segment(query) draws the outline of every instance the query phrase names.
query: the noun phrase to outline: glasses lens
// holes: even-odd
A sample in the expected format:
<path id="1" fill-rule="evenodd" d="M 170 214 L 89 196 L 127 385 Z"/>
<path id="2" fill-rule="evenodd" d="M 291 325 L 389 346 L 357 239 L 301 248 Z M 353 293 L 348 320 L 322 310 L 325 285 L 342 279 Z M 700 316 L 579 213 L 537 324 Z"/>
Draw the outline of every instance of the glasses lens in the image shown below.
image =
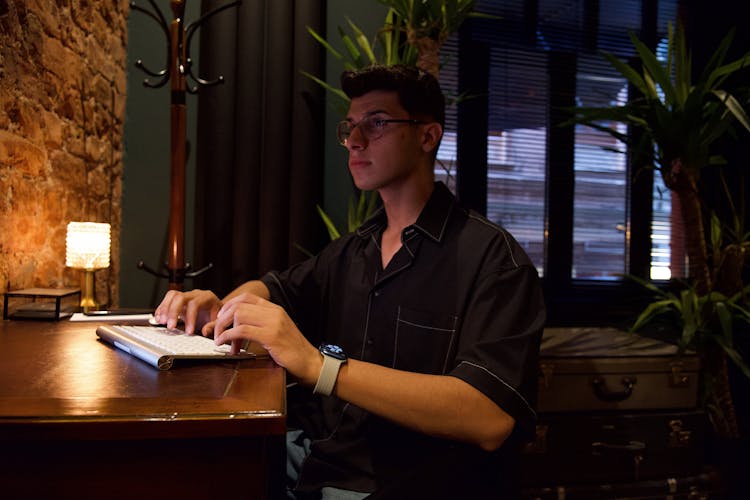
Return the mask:
<path id="1" fill-rule="evenodd" d="M 377 139 L 383 135 L 383 126 L 384 124 L 381 119 L 374 116 L 370 116 L 362 120 L 358 125 L 363 135 L 370 141 Z"/>
<path id="2" fill-rule="evenodd" d="M 338 140 L 340 144 L 345 145 L 346 141 L 349 137 L 353 128 L 350 122 L 344 121 L 340 121 L 337 125 L 336 131 Z"/>
<path id="3" fill-rule="evenodd" d="M 342 121 L 337 124 L 337 137 L 341 145 L 346 145 L 355 127 L 359 129 L 361 135 L 368 141 L 376 140 L 383 135 L 385 126 L 389 121 L 373 116 L 366 118 L 355 124 L 347 121 Z"/>

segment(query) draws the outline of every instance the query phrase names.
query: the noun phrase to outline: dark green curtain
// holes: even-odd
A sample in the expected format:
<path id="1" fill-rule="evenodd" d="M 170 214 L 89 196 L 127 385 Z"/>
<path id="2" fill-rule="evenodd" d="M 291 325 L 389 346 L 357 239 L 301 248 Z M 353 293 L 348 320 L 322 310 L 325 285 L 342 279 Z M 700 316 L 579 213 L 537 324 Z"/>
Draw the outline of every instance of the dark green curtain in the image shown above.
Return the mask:
<path id="1" fill-rule="evenodd" d="M 195 280 L 195 287 L 211 289 L 221 296 L 244 281 L 254 278 L 271 269 L 281 269 L 306 257 L 300 248 L 319 249 L 322 228 L 314 207 L 322 200 L 324 93 L 319 86 L 301 74 L 300 69 L 316 75 L 324 75 L 324 51 L 307 32 L 306 26 L 325 33 L 325 0 L 242 0 L 241 4 L 209 18 L 201 29 L 200 76 L 207 79 L 224 76 L 225 84 L 200 89 L 198 104 L 196 207 L 196 262 L 213 264 L 214 268 Z M 202 13 L 225 4 L 228 0 L 203 0 Z"/>

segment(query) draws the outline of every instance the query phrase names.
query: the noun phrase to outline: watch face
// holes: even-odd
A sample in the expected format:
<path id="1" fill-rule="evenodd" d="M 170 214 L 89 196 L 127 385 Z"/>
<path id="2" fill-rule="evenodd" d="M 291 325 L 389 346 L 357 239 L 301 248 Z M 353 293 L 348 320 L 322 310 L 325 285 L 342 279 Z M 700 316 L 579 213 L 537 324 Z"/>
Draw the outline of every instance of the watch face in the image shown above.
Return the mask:
<path id="1" fill-rule="evenodd" d="M 320 351 L 324 354 L 340 360 L 346 360 L 346 356 L 342 348 L 336 345 L 328 344 L 322 344 L 320 347 Z"/>

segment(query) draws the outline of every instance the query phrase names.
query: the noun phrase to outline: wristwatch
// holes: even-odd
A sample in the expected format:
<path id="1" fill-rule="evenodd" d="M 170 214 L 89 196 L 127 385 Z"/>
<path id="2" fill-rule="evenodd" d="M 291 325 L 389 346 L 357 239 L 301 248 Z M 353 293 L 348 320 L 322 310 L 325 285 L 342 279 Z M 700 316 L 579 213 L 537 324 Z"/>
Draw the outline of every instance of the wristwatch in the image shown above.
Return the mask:
<path id="1" fill-rule="evenodd" d="M 342 348 L 336 345 L 328 344 L 320 344 L 319 350 L 323 355 L 323 364 L 316 384 L 313 390 L 313 394 L 320 394 L 326 396 L 330 396 L 333 391 L 341 365 L 347 361 L 347 357 Z"/>

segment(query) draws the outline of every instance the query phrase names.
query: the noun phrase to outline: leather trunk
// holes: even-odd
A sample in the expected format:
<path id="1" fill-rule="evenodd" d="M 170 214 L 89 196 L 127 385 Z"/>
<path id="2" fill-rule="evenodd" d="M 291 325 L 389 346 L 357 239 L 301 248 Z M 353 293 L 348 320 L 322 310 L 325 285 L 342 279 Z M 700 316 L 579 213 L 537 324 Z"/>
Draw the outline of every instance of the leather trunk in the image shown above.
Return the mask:
<path id="1" fill-rule="evenodd" d="M 540 372 L 537 409 L 539 413 L 558 412 L 666 410 L 697 408 L 698 403 L 698 375 L 700 364 L 698 357 L 690 352 L 678 356 L 676 346 L 630 332 L 609 328 L 547 328 L 544 332 L 540 352 Z"/>
<path id="2" fill-rule="evenodd" d="M 556 500 L 569 499 L 573 500 L 594 499 L 598 500 L 607 499 L 634 499 L 695 500 L 713 498 L 723 498 L 726 493 L 721 480 L 714 471 L 708 470 L 706 472 L 693 476 L 670 477 L 650 480 L 616 483 L 606 483 L 587 485 L 560 485 L 553 487 L 535 487 L 525 488 L 522 493 L 522 498 L 532 500 Z"/>
<path id="3" fill-rule="evenodd" d="M 588 484 L 612 482 L 630 482 L 672 477 L 686 477 L 700 474 L 704 465 L 707 421 L 702 411 L 675 412 L 649 412 L 632 413 L 561 413 L 540 415 L 537 427 L 537 440 L 526 447 L 522 455 L 522 482 L 527 485 L 550 486 L 565 484 Z"/>

